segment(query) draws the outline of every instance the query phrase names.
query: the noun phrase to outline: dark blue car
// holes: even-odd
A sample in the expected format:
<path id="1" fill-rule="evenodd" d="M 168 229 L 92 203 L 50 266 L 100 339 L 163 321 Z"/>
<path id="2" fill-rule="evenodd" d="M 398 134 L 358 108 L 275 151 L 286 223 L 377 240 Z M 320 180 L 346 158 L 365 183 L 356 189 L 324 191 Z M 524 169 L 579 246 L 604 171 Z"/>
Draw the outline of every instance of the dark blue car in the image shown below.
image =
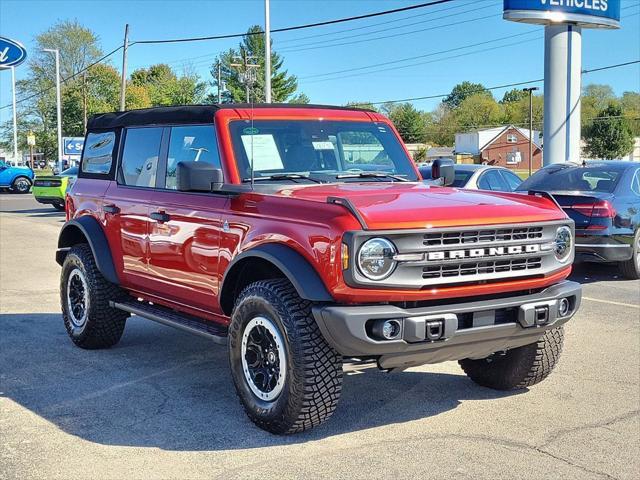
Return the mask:
<path id="1" fill-rule="evenodd" d="M 640 278 L 640 164 L 632 162 L 618 161 L 603 161 L 601 162 L 588 162 L 582 165 L 570 164 L 557 164 L 548 166 L 538 171 L 517 189 L 521 191 L 542 191 L 550 193 L 575 222 L 576 232 L 576 261 L 617 262 L 623 275 L 628 278 L 636 279 Z"/>

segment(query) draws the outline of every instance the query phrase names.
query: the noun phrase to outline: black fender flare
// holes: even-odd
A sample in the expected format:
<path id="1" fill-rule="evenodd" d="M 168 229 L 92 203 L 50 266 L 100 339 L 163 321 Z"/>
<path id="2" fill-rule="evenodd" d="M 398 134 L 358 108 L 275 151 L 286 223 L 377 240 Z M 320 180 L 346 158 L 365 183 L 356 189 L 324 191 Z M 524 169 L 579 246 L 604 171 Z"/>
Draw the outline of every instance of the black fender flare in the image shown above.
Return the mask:
<path id="1" fill-rule="evenodd" d="M 116 284 L 120 284 L 117 274 L 107 239 L 103 229 L 99 222 L 93 217 L 87 215 L 66 222 L 62 228 L 58 240 L 58 249 L 56 255 L 56 260 L 58 264 L 62 265 L 67 254 L 71 247 L 79 243 L 85 243 L 82 238 L 83 237 L 89 245 L 91 249 L 98 268 L 101 274 L 110 282 Z"/>
<path id="2" fill-rule="evenodd" d="M 281 271 L 296 289 L 301 298 L 314 302 L 333 302 L 333 298 L 329 293 L 319 275 L 306 258 L 291 248 L 284 245 L 271 243 L 257 246 L 245 251 L 233 259 L 228 266 L 223 277 L 220 290 L 220 298 L 223 299 L 229 288 L 235 287 L 228 283 L 229 277 L 237 264 L 250 258 L 258 258 L 270 262 Z"/>

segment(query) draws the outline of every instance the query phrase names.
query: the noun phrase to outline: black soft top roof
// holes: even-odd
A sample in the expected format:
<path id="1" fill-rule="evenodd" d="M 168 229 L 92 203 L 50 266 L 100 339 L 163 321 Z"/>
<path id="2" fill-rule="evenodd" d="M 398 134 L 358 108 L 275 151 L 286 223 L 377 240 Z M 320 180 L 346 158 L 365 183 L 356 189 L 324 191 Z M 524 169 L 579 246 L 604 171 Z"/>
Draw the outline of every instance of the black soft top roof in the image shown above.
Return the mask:
<path id="1" fill-rule="evenodd" d="M 159 107 L 98 114 L 91 116 L 88 121 L 87 130 L 111 129 L 120 127 L 162 124 L 191 124 L 212 123 L 215 112 L 221 109 L 276 108 L 300 108 L 372 111 L 367 109 L 321 105 L 297 104 L 239 104 L 228 104 L 194 105 Z"/>

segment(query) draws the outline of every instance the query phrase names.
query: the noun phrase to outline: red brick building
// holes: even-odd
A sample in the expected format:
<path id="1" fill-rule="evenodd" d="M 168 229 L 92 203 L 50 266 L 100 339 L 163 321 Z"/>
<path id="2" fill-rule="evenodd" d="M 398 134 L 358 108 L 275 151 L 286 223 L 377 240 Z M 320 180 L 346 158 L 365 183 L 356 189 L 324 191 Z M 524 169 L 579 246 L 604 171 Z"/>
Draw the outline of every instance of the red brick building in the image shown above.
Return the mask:
<path id="1" fill-rule="evenodd" d="M 529 130 L 510 125 L 501 127 L 461 134 L 456 134 L 455 154 L 467 154 L 473 156 L 476 162 L 501 166 L 516 170 L 529 170 Z M 539 132 L 533 130 L 533 149 L 532 170 L 536 170 L 542 167 L 542 148 Z"/>

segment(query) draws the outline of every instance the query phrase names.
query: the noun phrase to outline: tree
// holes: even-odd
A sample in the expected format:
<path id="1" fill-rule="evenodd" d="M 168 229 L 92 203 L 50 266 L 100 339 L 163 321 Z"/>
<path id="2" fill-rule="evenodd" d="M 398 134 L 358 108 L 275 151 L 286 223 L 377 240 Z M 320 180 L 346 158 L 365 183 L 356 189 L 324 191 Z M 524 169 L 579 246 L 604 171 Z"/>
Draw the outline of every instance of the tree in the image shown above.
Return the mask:
<path id="1" fill-rule="evenodd" d="M 450 109 L 446 104 L 442 103 L 430 114 L 430 121 L 427 128 L 426 141 L 434 145 L 441 146 L 454 146 L 455 133 L 458 131 L 458 127 L 456 123 L 455 112 Z"/>
<path id="2" fill-rule="evenodd" d="M 529 124 L 529 100 L 527 93 L 525 97 L 513 102 L 502 103 L 503 115 L 503 123 L 508 124 L 512 124 L 528 128 Z M 534 129 L 541 129 L 543 120 L 544 104 L 544 99 L 542 95 L 532 95 L 533 117 L 533 123 Z"/>
<path id="3" fill-rule="evenodd" d="M 613 91 L 609 85 L 595 84 L 591 84 L 584 87 L 582 91 L 581 114 L 581 122 L 583 131 L 587 129 L 591 126 L 593 118 L 598 116 L 598 112 L 604 110 L 612 102 L 616 102 L 617 100 Z"/>
<path id="4" fill-rule="evenodd" d="M 225 87 L 222 97 L 224 102 L 247 102 L 245 84 L 243 80 L 243 67 L 232 67 L 231 64 L 243 63 L 245 56 L 249 59 L 248 63 L 259 65 L 254 71 L 255 79 L 250 88 L 250 96 L 252 101 L 259 102 L 265 102 L 264 84 L 265 76 L 265 37 L 261 27 L 256 25 L 248 29 L 247 34 L 236 49 L 232 49 L 220 55 L 212 66 L 211 71 L 213 78 L 213 85 L 218 89 Z M 309 99 L 302 94 L 296 95 L 298 86 L 296 76 L 288 74 L 287 70 L 283 69 L 284 59 L 272 49 L 271 54 L 271 90 L 273 102 L 285 102 L 308 103 Z M 217 85 L 217 66 L 219 61 L 221 66 L 221 77 L 223 85 Z M 209 99 L 212 103 L 215 97 L 211 95 Z"/>
<path id="5" fill-rule="evenodd" d="M 206 83 L 201 82 L 198 75 L 187 70 L 179 77 L 176 74 L 167 64 L 155 64 L 146 69 L 139 69 L 131 73 L 131 82 L 132 86 L 137 87 L 140 94 L 142 89 L 147 91 L 147 96 L 151 106 L 193 104 L 204 103 L 206 96 Z M 144 99 L 144 95 L 138 98 Z"/>
<path id="6" fill-rule="evenodd" d="M 462 130 L 465 129 L 474 129 L 485 128 L 489 126 L 501 124 L 503 119 L 502 111 L 499 104 L 495 101 L 493 97 L 484 93 L 477 93 L 469 96 L 462 101 L 455 113 L 455 117 Z"/>
<path id="7" fill-rule="evenodd" d="M 634 136 L 640 136 L 640 93 L 636 92 L 631 92 L 624 92 L 620 101 L 624 116 L 628 119 Z"/>
<path id="8" fill-rule="evenodd" d="M 452 91 L 443 101 L 450 109 L 457 109 L 465 99 L 472 95 L 492 96 L 489 90 L 480 83 L 473 83 L 468 81 L 464 81 L 454 87 Z"/>
<path id="9" fill-rule="evenodd" d="M 401 137 L 405 143 L 423 143 L 425 139 L 426 122 L 424 116 L 410 103 L 404 103 L 400 104 L 388 104 L 384 106 L 384 109 L 398 131 Z"/>
<path id="10" fill-rule="evenodd" d="M 526 98 L 528 99 L 528 93 L 520 89 L 515 88 L 504 93 L 503 98 L 500 103 L 505 104 L 512 103 L 516 103 Z"/>
<path id="11" fill-rule="evenodd" d="M 348 102 L 345 106 L 365 109 L 372 110 L 377 112 L 378 108 L 372 103 L 367 101 L 359 102 L 351 101 L 353 102 Z"/>
<path id="12" fill-rule="evenodd" d="M 594 121 L 584 132 L 584 136 L 586 143 L 585 152 L 590 156 L 594 158 L 609 159 L 616 159 L 628 154 L 633 148 L 633 136 L 627 119 L 622 117 L 623 112 L 620 106 L 612 103 L 598 114 L 599 119 Z"/>

